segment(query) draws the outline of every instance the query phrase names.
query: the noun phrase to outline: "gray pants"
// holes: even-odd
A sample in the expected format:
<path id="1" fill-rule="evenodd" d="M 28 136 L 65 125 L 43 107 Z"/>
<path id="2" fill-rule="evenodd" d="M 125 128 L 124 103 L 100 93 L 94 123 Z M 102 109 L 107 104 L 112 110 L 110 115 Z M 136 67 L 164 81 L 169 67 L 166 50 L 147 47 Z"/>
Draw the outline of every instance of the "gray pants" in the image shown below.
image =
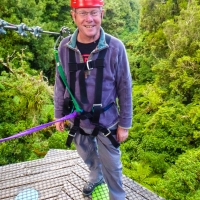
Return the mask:
<path id="1" fill-rule="evenodd" d="M 78 153 L 83 160 L 87 165 L 89 168 L 90 172 L 89 177 L 89 181 L 95 183 L 99 181 L 103 178 L 107 184 L 109 189 L 109 196 L 110 200 L 124 200 L 125 198 L 125 192 L 123 188 L 122 187 L 122 164 L 120 160 L 121 154 L 120 149 L 115 147 L 111 144 L 110 140 L 101 133 L 100 132 L 96 138 L 92 136 L 87 136 L 77 133 L 74 139 L 74 140 Z"/>

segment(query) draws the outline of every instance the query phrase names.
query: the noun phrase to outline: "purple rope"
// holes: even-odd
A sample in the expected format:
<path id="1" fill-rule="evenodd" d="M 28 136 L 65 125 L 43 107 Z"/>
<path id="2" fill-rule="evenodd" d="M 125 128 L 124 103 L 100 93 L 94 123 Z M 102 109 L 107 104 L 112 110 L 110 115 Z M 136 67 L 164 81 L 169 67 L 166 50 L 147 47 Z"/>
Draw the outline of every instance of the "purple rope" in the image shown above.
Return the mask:
<path id="1" fill-rule="evenodd" d="M 56 123 L 57 122 L 63 121 L 71 118 L 73 118 L 78 114 L 76 111 L 59 119 L 48 123 L 37 126 L 26 130 L 11 136 L 6 138 L 0 139 L 0 143 L 5 141 L 20 137 L 26 135 L 27 135 L 40 130 L 46 127 Z"/>

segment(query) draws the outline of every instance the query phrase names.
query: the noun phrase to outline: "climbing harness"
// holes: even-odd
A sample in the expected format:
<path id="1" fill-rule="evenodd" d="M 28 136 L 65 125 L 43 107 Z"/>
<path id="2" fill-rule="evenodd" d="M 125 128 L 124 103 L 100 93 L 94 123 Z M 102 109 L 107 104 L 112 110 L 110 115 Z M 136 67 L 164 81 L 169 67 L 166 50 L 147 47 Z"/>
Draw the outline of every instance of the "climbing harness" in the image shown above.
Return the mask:
<path id="1" fill-rule="evenodd" d="M 77 112 L 81 112 L 74 118 L 74 123 L 72 127 L 69 131 L 68 137 L 66 143 L 69 147 L 78 130 L 80 134 L 88 136 L 91 135 L 96 137 L 100 131 L 107 137 L 116 148 L 119 147 L 119 144 L 112 135 L 116 134 L 116 130 L 110 130 L 105 127 L 99 123 L 100 115 L 103 112 L 107 111 L 115 102 L 110 103 L 110 104 L 103 108 L 102 107 L 101 99 L 102 97 L 103 70 L 104 68 L 104 58 L 108 49 L 101 50 L 96 60 L 89 60 L 85 63 L 76 63 L 75 56 L 75 52 L 69 48 L 69 62 L 70 84 L 70 88 L 67 83 L 63 69 L 59 61 L 57 65 L 59 73 L 62 80 L 68 91 L 71 97 L 64 100 L 64 115 L 70 113 L 73 109 L 73 104 L 75 107 Z M 75 88 L 76 72 L 80 70 L 79 77 L 79 81 L 81 98 L 81 102 L 85 104 L 88 103 L 84 74 L 85 70 L 91 70 L 95 68 L 97 69 L 95 87 L 95 98 L 92 110 L 91 112 L 87 112 L 81 109 L 77 104 L 74 97 L 75 93 Z M 85 133 L 83 129 L 80 128 L 80 120 L 84 120 L 88 118 L 95 127 L 91 134 Z M 110 36 L 106 35 L 106 41 L 108 45 L 110 41 Z M 58 55 L 57 60 L 58 62 Z"/>

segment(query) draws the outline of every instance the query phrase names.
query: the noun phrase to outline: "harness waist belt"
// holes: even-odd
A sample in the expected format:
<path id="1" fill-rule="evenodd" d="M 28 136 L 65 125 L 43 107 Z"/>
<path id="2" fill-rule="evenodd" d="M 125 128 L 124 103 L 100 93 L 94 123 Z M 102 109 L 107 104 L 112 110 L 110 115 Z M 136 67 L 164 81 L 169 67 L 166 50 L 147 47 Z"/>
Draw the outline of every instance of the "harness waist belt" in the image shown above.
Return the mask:
<path id="1" fill-rule="evenodd" d="M 120 143 L 117 141 L 116 140 L 113 136 L 114 135 L 116 135 L 117 130 L 115 129 L 116 130 L 111 130 L 105 129 L 101 131 L 104 135 L 106 137 L 109 139 L 114 147 L 117 148 L 120 146 Z M 70 132 L 67 139 L 66 144 L 66 146 L 70 147 L 72 141 L 76 134 L 77 129 L 76 128 L 71 132 L 70 130 Z M 81 135 L 90 136 L 96 136 L 94 135 L 93 135 L 94 131 L 93 130 L 92 134 L 84 133 L 86 132 L 81 128 L 79 128 L 79 132 Z"/>

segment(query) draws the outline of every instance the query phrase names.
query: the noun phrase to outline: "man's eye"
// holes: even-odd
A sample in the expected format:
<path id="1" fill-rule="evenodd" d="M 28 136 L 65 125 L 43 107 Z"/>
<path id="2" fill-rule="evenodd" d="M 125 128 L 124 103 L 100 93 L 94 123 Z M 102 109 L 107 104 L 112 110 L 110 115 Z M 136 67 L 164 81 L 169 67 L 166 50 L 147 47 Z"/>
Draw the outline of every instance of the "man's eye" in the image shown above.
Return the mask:
<path id="1" fill-rule="evenodd" d="M 92 13 L 91 11 L 91 15 L 96 15 L 97 13 L 97 11 L 93 11 Z"/>
<path id="2" fill-rule="evenodd" d="M 86 12 L 80 12 L 80 16 L 81 15 L 85 16 L 86 14 Z"/>

